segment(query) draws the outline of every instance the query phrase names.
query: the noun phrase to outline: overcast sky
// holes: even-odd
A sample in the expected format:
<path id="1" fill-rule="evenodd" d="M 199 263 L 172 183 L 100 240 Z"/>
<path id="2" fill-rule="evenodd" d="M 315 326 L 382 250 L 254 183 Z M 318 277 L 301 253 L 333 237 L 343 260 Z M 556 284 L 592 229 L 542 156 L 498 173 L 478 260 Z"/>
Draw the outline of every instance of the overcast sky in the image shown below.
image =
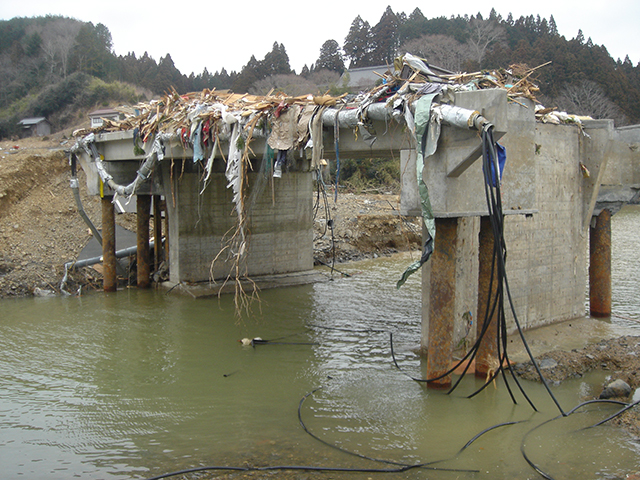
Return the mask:
<path id="1" fill-rule="evenodd" d="M 193 0 L 189 2 L 163 2 L 140 0 L 81 1 L 77 0 L 41 0 L 17 1 L 3 0 L 0 5 L 0 19 L 52 15 L 61 15 L 105 25 L 111 33 L 115 53 L 121 56 L 133 51 L 139 58 L 146 51 L 157 61 L 169 53 L 178 69 L 184 74 L 201 73 L 205 67 L 212 73 L 224 68 L 239 71 L 253 53 L 259 61 L 271 50 L 274 42 L 284 44 L 293 69 L 299 72 L 305 64 L 312 64 L 318 57 L 320 48 L 327 39 L 335 39 L 341 46 L 354 18 L 359 15 L 373 27 L 389 4 L 395 13 L 404 12 L 408 15 L 418 6 L 427 18 L 480 13 L 486 18 L 492 6 L 505 18 L 511 12 L 515 18 L 536 14 L 548 19 L 553 14 L 560 34 L 570 40 L 582 29 L 585 39 L 591 37 L 594 44 L 604 45 L 614 59 L 629 57 L 635 66 L 640 62 L 640 4 L 639 0 L 581 1 L 539 0 L 535 2 L 519 2 L 498 0 L 485 4 L 477 1 L 431 2 L 376 0 L 357 2 L 329 0 L 313 3 L 287 1 L 275 2 L 247 0 L 241 2 Z"/>

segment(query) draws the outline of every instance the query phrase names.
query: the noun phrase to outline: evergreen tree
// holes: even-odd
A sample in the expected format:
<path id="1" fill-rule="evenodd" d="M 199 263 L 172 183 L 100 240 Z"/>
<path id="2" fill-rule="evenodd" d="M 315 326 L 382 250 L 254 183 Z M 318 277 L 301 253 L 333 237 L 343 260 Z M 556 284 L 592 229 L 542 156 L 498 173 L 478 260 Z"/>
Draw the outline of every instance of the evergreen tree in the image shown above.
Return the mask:
<path id="1" fill-rule="evenodd" d="M 105 79 L 115 73 L 115 58 L 112 53 L 112 39 L 111 34 L 106 26 L 100 23 L 95 26 L 90 22 L 81 27 L 76 38 L 76 43 L 72 55 L 72 62 L 75 71 L 80 71 Z"/>
<path id="2" fill-rule="evenodd" d="M 371 45 L 371 29 L 369 23 L 365 21 L 358 15 L 353 21 L 343 46 L 344 55 L 350 60 L 350 68 L 355 68 L 368 65 L 370 60 Z"/>
<path id="3" fill-rule="evenodd" d="M 257 81 L 263 79 L 266 75 L 263 74 L 262 68 L 262 63 L 257 60 L 253 54 L 247 64 L 242 69 L 233 83 L 233 89 L 235 92 L 244 93 L 248 92 L 250 87 Z"/>
<path id="4" fill-rule="evenodd" d="M 287 74 L 291 73 L 291 70 L 287 53 L 284 45 L 274 42 L 271 52 L 267 53 L 261 63 L 261 65 L 258 69 L 258 77 L 263 78 L 273 75 L 280 74 Z"/>
<path id="5" fill-rule="evenodd" d="M 426 26 L 427 20 L 424 16 L 419 8 L 416 8 L 403 23 L 402 22 L 398 29 L 398 39 L 400 46 L 410 40 L 418 38 L 425 34 L 426 34 Z"/>
<path id="6" fill-rule="evenodd" d="M 182 75 L 176 67 L 169 53 L 165 57 L 160 59 L 154 81 L 153 91 L 158 92 L 167 92 L 172 87 L 176 89 L 179 93 L 185 93 Z"/>
<path id="7" fill-rule="evenodd" d="M 396 15 L 393 11 L 388 5 L 379 22 L 371 29 L 371 35 L 373 47 L 371 52 L 370 65 L 392 65 L 394 60 L 397 55 L 399 46 L 398 41 L 399 38 L 398 33 L 399 21 Z"/>
<path id="8" fill-rule="evenodd" d="M 344 73 L 345 67 L 339 45 L 334 39 L 325 41 L 320 50 L 320 55 L 315 64 L 315 70 L 325 69 L 337 72 L 340 74 Z"/>
<path id="9" fill-rule="evenodd" d="M 554 18 L 553 15 L 551 15 L 548 24 L 549 22 L 549 31 L 550 35 L 554 35 L 554 36 L 559 34 L 558 31 L 556 23 Z"/>

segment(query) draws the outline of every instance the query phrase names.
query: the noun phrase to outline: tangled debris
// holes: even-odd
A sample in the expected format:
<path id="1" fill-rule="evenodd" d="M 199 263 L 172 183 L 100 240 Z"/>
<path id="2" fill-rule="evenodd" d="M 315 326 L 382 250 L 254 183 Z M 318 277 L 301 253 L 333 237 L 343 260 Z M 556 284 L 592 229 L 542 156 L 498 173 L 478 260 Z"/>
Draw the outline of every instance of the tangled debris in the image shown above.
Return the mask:
<path id="1" fill-rule="evenodd" d="M 498 88 L 506 90 L 509 100 L 522 104 L 519 99 L 526 98 L 536 105 L 536 117 L 541 121 L 555 123 L 579 123 L 582 117 L 563 113 L 558 116 L 551 115 L 557 108 L 544 108 L 535 97 L 541 91 L 533 80 L 533 73 L 551 62 L 530 69 L 526 64 L 515 64 L 506 69 L 500 69 L 470 73 L 453 73 L 427 64 L 424 60 L 407 53 L 396 60 L 386 73 L 380 75 L 382 84 L 358 95 L 303 95 L 293 97 L 273 90 L 265 96 L 235 93 L 228 90 L 207 89 L 182 95 L 173 89 L 161 98 L 133 106 L 123 106 L 115 109 L 126 117 L 121 121 L 105 119 L 103 126 L 90 129 L 81 129 L 74 132 L 74 136 L 81 137 L 92 132 L 134 130 L 144 144 L 156 133 L 174 133 L 185 146 L 194 147 L 193 142 L 198 140 L 212 146 L 217 135 L 221 133 L 220 120 L 229 124 L 240 121 L 248 133 L 257 127 L 265 129 L 258 121 L 267 116 L 277 117 L 290 106 L 296 105 L 302 108 L 334 107 L 364 110 L 363 105 L 370 104 L 372 100 L 389 104 L 401 97 L 411 100 L 431 91 L 455 92 Z M 204 129 L 201 139 L 195 135 L 197 124 Z M 367 113 L 363 111 L 363 121 Z"/>

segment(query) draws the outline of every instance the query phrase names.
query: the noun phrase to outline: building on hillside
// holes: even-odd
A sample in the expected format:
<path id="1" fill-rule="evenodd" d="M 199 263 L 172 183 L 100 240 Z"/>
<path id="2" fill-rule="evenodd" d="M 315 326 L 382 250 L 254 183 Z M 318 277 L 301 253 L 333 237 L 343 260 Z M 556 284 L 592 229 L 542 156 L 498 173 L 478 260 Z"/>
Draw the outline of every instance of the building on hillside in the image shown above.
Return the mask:
<path id="1" fill-rule="evenodd" d="M 102 109 L 94 110 L 88 114 L 90 121 L 90 128 L 99 128 L 104 124 L 104 120 L 118 121 L 121 120 L 121 114 L 117 110 L 109 108 L 104 108 Z"/>
<path id="2" fill-rule="evenodd" d="M 394 67 L 387 65 L 377 65 L 379 66 L 362 67 L 349 69 L 344 72 L 340 80 L 340 84 L 345 86 L 352 92 L 360 91 L 370 89 L 383 82 L 383 76 L 390 71 L 393 72 Z M 454 73 L 443 68 L 428 64 L 427 67 L 431 73 L 438 75 L 451 75 Z M 408 79 L 415 72 L 406 65 L 400 74 L 400 78 Z"/>
<path id="3" fill-rule="evenodd" d="M 23 127 L 21 137 L 38 136 L 43 136 L 51 134 L 51 125 L 49 121 L 44 117 L 29 117 L 21 120 L 21 121 L 17 123 Z"/>
<path id="4" fill-rule="evenodd" d="M 362 90 L 366 90 L 371 88 L 382 82 L 382 75 L 388 71 L 390 67 L 386 65 L 377 66 L 354 68 L 346 70 L 341 77 L 340 84 L 345 86 L 351 91 Z"/>

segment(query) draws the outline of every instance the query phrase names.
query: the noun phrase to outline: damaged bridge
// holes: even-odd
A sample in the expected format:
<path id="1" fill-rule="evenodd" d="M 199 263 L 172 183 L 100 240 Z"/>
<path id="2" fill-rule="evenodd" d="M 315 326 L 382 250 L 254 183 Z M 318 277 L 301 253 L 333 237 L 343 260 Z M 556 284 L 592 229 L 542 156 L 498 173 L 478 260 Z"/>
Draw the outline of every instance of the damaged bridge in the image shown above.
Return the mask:
<path id="1" fill-rule="evenodd" d="M 509 251 L 505 269 L 513 308 L 505 313 L 506 328 L 516 330 L 514 313 L 524 329 L 583 316 L 588 277 L 586 256 L 591 252 L 593 313 L 607 315 L 606 255 L 610 248 L 610 216 L 614 209 L 601 194 L 601 184 L 619 196 L 618 205 L 627 202 L 637 193 L 638 153 L 633 147 L 635 130 L 617 131 L 611 121 L 596 121 L 540 109 L 529 95 L 513 95 L 528 83 L 521 80 L 507 88 L 482 88 L 482 79 L 474 79 L 472 89 L 459 77 L 438 75 L 406 56 L 402 74 L 391 74 L 384 85 L 355 98 L 270 96 L 262 97 L 211 91 L 181 96 L 174 92 L 159 102 L 146 105 L 122 123 L 107 123 L 103 131 L 83 132 L 71 154 L 86 172 L 89 192 L 102 196 L 105 276 L 105 290 L 115 289 L 115 248 L 108 232 L 113 224 L 113 200 L 138 197 L 138 285 L 149 286 L 149 207 L 164 203 L 168 227 L 164 234 L 171 284 L 249 280 L 281 285 L 313 281 L 313 185 L 326 161 L 340 162 L 340 158 L 400 157 L 402 176 L 401 213 L 424 218 L 425 262 L 409 266 L 404 278 L 421 267 L 423 299 L 421 347 L 429 353 L 428 378 L 440 377 L 435 383 L 445 387 L 451 382 L 447 371 L 455 344 L 465 337 L 471 342 L 498 326 L 478 321 L 496 310 L 486 303 L 501 282 L 491 279 L 496 266 L 495 217 L 500 216 L 500 239 Z M 483 341 L 476 361 L 481 374 L 495 370 L 495 360 L 501 357 L 494 341 Z M 485 186 L 492 181 L 499 189 L 500 211 L 492 214 Z M 488 145 L 495 150 L 491 163 L 483 164 Z M 161 229 L 156 227 L 155 249 L 160 248 Z M 601 272 L 593 270 L 603 258 Z"/>

